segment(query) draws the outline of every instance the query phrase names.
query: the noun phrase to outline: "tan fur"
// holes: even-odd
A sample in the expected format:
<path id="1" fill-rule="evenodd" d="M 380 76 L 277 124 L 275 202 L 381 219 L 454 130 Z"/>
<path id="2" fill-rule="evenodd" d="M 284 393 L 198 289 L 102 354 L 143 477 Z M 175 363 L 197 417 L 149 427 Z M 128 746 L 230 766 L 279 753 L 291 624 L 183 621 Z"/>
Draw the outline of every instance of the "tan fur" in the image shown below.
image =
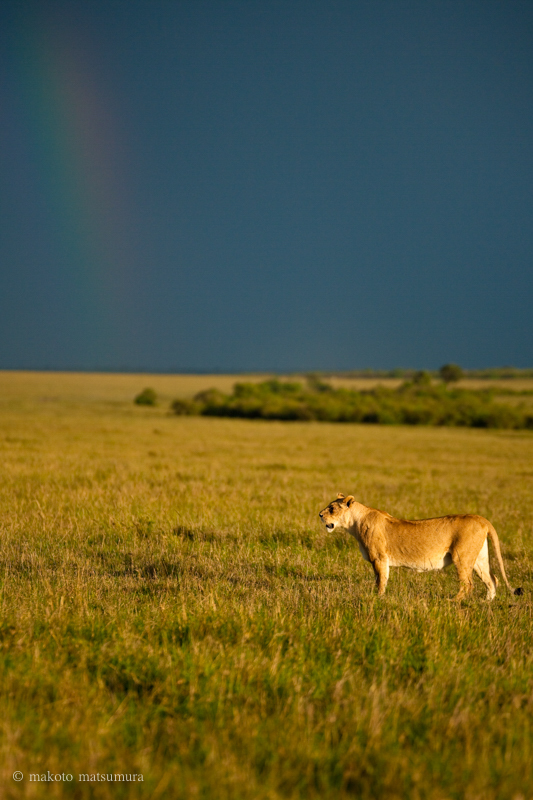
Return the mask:
<path id="1" fill-rule="evenodd" d="M 492 600 L 496 594 L 497 580 L 490 570 L 487 536 L 491 539 L 502 576 L 509 591 L 513 593 L 506 576 L 497 533 L 489 521 L 478 515 L 456 515 L 412 521 L 396 519 L 389 514 L 363 505 L 355 501 L 353 496 L 344 497 L 340 492 L 337 499 L 331 502 L 319 515 L 329 531 L 341 526 L 356 539 L 364 559 L 370 562 L 374 570 L 378 594 L 383 596 L 387 584 L 390 567 L 404 567 L 420 571 L 440 570 L 453 563 L 457 568 L 460 584 L 460 589 L 456 599 L 462 599 L 472 592 L 472 569 L 487 586 L 487 599 Z M 514 594 L 522 594 L 522 589 L 516 589 Z"/>

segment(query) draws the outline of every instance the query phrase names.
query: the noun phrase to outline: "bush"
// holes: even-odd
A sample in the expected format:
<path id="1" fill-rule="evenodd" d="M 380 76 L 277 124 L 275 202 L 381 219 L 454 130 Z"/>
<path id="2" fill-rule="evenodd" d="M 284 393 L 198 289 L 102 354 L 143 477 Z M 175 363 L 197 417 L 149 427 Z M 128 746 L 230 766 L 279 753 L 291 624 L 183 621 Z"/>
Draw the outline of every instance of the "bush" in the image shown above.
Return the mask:
<path id="1" fill-rule="evenodd" d="M 447 384 L 457 382 L 463 378 L 463 372 L 462 368 L 458 365 L 451 363 L 442 366 L 439 371 L 439 375 L 443 382 Z"/>
<path id="2" fill-rule="evenodd" d="M 426 370 L 422 370 L 414 373 L 412 380 L 413 384 L 418 386 L 429 385 L 431 384 L 431 375 Z"/>
<path id="3" fill-rule="evenodd" d="M 231 396 L 214 389 L 198 393 L 193 401 L 177 400 L 171 405 L 175 414 L 197 414 L 210 416 L 273 420 L 309 420 L 379 424 L 432 425 L 519 429 L 533 427 L 533 416 L 523 408 L 494 403 L 491 390 L 451 389 L 442 384 L 432 384 L 427 373 L 420 373 L 396 389 L 380 387 L 364 391 L 337 389 L 312 380 L 305 386 L 295 383 L 272 380 L 256 383 L 237 383 Z"/>
<path id="4" fill-rule="evenodd" d="M 171 404 L 171 408 L 174 414 L 182 416 L 185 415 L 195 415 L 199 413 L 200 409 L 198 405 L 194 402 L 190 400 L 178 399 Z"/>
<path id="5" fill-rule="evenodd" d="M 145 388 L 140 394 L 135 397 L 134 402 L 139 405 L 153 406 L 157 405 L 157 395 L 155 391 L 151 388 Z"/>

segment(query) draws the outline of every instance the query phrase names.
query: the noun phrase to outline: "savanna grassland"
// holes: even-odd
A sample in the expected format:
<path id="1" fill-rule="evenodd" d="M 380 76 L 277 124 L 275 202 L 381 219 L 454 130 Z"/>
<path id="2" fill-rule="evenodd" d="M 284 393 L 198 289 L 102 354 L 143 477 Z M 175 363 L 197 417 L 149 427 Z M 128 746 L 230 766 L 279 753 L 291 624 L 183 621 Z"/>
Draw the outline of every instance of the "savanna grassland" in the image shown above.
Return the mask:
<path id="1" fill-rule="evenodd" d="M 148 384 L 170 399 L 214 385 L 210 379 L 191 388 L 168 376 L 103 376 L 0 373 L 0 669 L 1 793 L 2 797 L 186 798 L 254 800 L 285 798 L 376 798 L 524 800 L 533 796 L 533 625 L 531 604 L 533 552 L 533 432 L 245 420 L 170 416 L 167 402 L 153 408 L 133 405 L 133 395 Z M 323 531 L 316 514 L 340 490 L 361 501 L 407 519 L 470 511 L 487 516 L 498 530 L 510 583 L 524 588 L 524 597 L 510 597 L 501 582 L 496 600 L 487 605 L 484 586 L 476 579 L 476 596 L 461 604 L 450 602 L 458 587 L 453 571 L 423 575 L 393 570 L 385 598 L 375 598 L 371 570 L 348 535 Z M 143 783 L 79 782 L 78 775 L 143 774 Z M 29 775 L 72 773 L 72 782 L 37 783 Z M 17 769 L 25 775 L 18 784 L 11 777 Z"/>

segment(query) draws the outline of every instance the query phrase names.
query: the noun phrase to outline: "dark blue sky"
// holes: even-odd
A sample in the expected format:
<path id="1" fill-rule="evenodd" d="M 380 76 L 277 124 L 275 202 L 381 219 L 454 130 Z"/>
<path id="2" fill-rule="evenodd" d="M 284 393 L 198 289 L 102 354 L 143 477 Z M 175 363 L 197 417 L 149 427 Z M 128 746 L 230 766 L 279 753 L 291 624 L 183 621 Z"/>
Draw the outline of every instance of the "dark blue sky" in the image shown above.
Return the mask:
<path id="1" fill-rule="evenodd" d="M 31 2 L 4 0 L 0 6 L 0 368 L 260 371 L 412 367 L 435 368 L 450 360 L 471 368 L 498 365 L 533 366 L 533 3 L 510 0 L 449 1 L 223 0 L 78 0 Z"/>

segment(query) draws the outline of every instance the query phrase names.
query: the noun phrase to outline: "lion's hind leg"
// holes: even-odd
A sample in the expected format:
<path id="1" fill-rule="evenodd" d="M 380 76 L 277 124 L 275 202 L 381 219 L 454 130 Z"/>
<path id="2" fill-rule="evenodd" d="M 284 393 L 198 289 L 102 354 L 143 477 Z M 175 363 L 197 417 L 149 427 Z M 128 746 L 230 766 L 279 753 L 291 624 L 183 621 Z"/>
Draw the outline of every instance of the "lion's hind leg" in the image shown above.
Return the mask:
<path id="1" fill-rule="evenodd" d="M 490 566 L 487 540 L 486 539 L 483 545 L 474 565 L 474 571 L 487 587 L 487 600 L 491 600 L 496 596 L 497 583 L 497 579 L 491 571 Z"/>
<path id="2" fill-rule="evenodd" d="M 451 553 L 454 565 L 456 566 L 460 583 L 460 588 L 458 593 L 454 599 L 459 602 L 472 593 L 473 586 L 472 575 L 473 564 L 471 560 L 464 557 L 462 558 L 460 553 L 456 551 Z"/>

